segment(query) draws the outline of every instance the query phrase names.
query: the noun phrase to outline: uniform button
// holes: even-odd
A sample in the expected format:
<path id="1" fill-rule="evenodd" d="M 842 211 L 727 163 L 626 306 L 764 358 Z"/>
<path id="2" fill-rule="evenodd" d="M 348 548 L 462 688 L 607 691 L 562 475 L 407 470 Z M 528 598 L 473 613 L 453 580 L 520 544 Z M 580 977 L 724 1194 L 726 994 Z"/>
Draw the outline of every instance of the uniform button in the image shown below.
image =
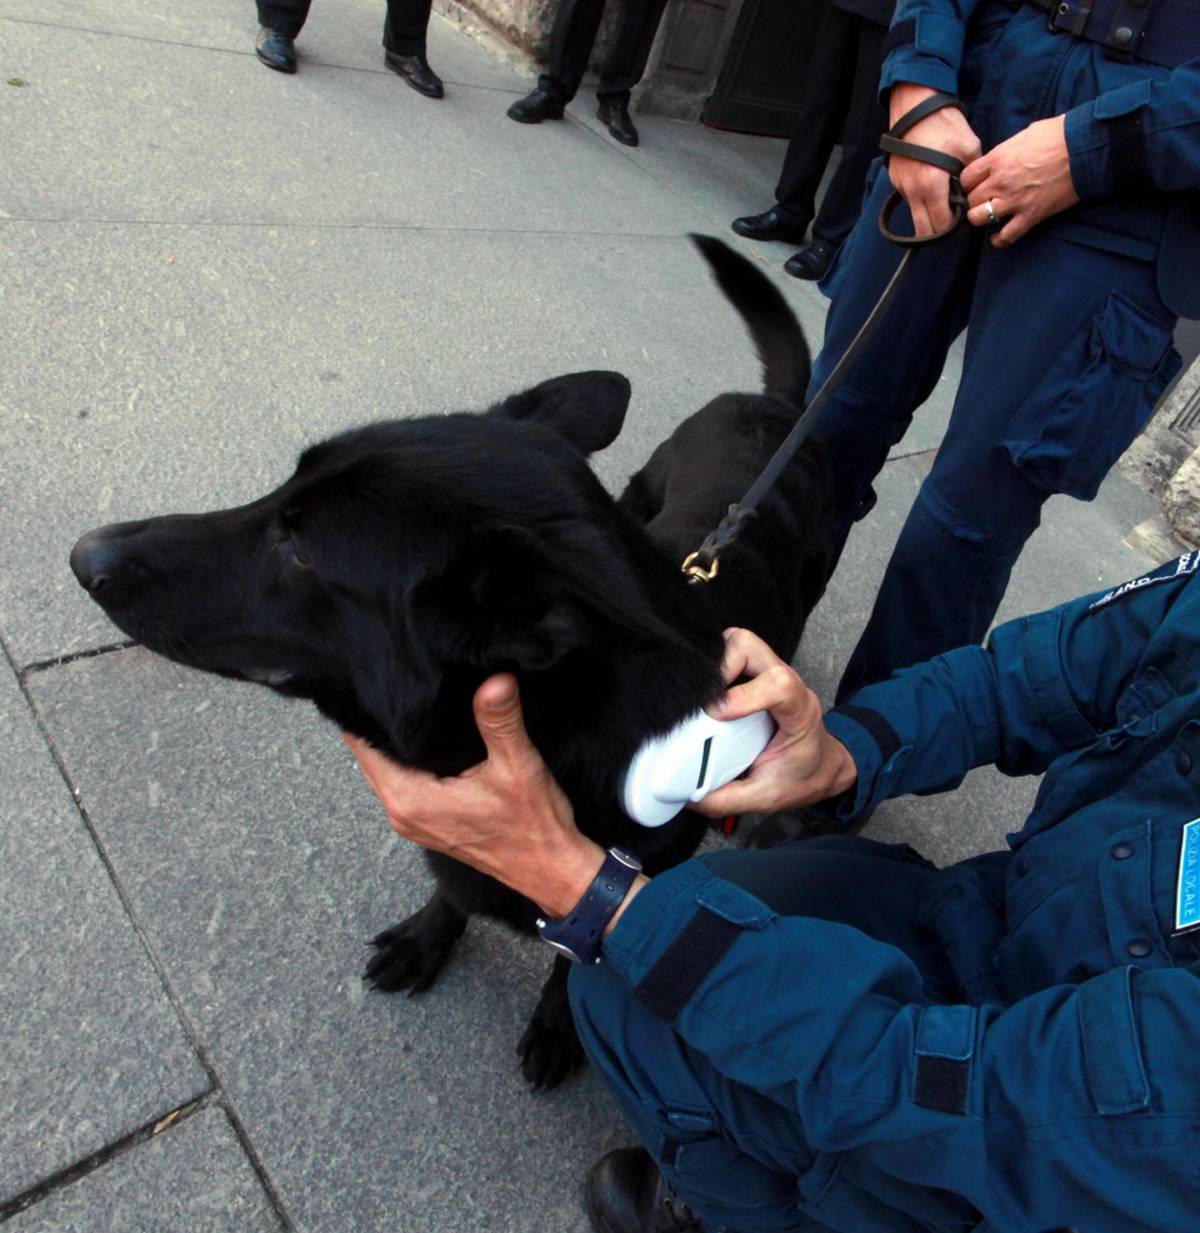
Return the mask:
<path id="1" fill-rule="evenodd" d="M 1190 771 L 1192 767 L 1192 757 L 1185 751 L 1180 751 L 1177 756 L 1176 761 L 1176 766 L 1180 774 L 1187 775 Z"/>
<path id="2" fill-rule="evenodd" d="M 1132 855 L 1134 850 L 1133 845 L 1127 842 L 1119 842 L 1113 846 L 1111 853 L 1112 857 L 1117 860 L 1123 860 L 1127 859 Z"/>
<path id="3" fill-rule="evenodd" d="M 1014 871 L 1017 877 L 1023 878 L 1029 873 L 1031 865 L 1028 858 L 1021 856 L 1016 861 L 1014 865 Z"/>
<path id="4" fill-rule="evenodd" d="M 1146 6 L 1147 0 L 1129 0 L 1130 4 L 1135 8 L 1140 9 Z"/>
<path id="5" fill-rule="evenodd" d="M 1127 47 L 1132 40 L 1133 36 L 1132 29 L 1126 26 L 1118 27 L 1113 33 L 1112 38 L 1113 45 L 1119 48 Z"/>
<path id="6" fill-rule="evenodd" d="M 1139 938 L 1134 938 L 1127 946 L 1127 950 L 1130 955 L 1134 957 L 1145 957 L 1149 955 L 1153 948 L 1151 942 L 1145 939 Z"/>

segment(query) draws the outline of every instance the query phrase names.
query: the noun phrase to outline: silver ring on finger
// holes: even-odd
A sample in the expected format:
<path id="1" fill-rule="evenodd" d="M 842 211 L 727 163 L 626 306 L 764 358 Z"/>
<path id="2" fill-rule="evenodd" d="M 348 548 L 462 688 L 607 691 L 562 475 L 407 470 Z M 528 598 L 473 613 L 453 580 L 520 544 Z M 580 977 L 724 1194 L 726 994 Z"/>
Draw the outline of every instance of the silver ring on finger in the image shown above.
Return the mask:
<path id="1" fill-rule="evenodd" d="M 997 222 L 997 216 L 991 197 L 984 202 L 988 224 L 994 224 Z"/>

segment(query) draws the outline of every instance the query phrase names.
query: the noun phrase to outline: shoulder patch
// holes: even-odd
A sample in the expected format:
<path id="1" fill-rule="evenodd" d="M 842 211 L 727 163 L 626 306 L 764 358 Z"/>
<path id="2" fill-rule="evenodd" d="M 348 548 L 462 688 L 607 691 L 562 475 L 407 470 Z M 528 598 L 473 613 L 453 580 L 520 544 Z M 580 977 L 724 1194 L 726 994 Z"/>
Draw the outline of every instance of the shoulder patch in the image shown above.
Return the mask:
<path id="1" fill-rule="evenodd" d="M 1089 611 L 1099 608 L 1124 597 L 1147 586 L 1162 582 L 1172 581 L 1195 572 L 1200 568 L 1200 549 L 1182 554 L 1177 560 L 1169 562 L 1155 570 L 1142 576 L 1126 582 L 1102 595 L 1089 605 Z"/>

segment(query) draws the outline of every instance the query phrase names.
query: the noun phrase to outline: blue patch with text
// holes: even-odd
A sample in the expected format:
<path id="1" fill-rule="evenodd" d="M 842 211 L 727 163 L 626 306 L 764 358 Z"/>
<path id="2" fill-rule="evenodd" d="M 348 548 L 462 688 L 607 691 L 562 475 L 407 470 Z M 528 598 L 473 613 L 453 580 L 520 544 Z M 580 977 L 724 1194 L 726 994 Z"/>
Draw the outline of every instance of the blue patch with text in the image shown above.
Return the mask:
<path id="1" fill-rule="evenodd" d="M 1089 605 L 1089 611 L 1096 609 L 1150 585 L 1162 582 L 1171 581 L 1193 573 L 1200 567 L 1200 550 L 1193 550 L 1143 576 L 1126 582 L 1104 594 Z"/>
<path id="2" fill-rule="evenodd" d="M 1200 817 L 1184 824 L 1181 840 L 1175 916 L 1175 934 L 1183 933 L 1200 927 Z"/>

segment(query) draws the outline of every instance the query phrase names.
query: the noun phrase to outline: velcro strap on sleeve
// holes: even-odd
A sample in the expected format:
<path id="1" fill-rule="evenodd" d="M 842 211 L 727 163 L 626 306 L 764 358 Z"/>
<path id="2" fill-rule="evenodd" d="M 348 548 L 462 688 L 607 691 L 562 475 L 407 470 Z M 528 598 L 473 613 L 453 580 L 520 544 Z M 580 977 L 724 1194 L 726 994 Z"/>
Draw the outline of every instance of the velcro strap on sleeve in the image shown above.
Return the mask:
<path id="1" fill-rule="evenodd" d="M 971 1069 L 977 1020 L 977 1009 L 967 1004 L 941 1007 L 928 1007 L 922 1010 L 915 1043 L 916 1061 L 914 1081 L 914 1101 L 920 1106 L 939 1112 L 964 1116 L 968 1110 Z"/>
<path id="2" fill-rule="evenodd" d="M 911 46 L 916 40 L 916 18 L 907 18 L 893 23 L 890 27 L 885 38 L 883 49 L 884 58 L 898 48 Z"/>
<path id="3" fill-rule="evenodd" d="M 721 960 L 743 930 L 742 925 L 701 907 L 637 985 L 636 993 L 640 1001 L 657 1017 L 669 1023 L 673 1022 L 689 1002 L 714 966 Z"/>
<path id="4" fill-rule="evenodd" d="M 1145 193 L 1153 190 L 1152 174 L 1148 156 L 1143 110 L 1137 110 L 1108 121 L 1113 190 L 1118 193 Z"/>
<path id="5" fill-rule="evenodd" d="M 890 722 L 876 710 L 851 703 L 843 703 L 833 708 L 828 714 L 841 714 L 857 723 L 866 730 L 878 747 L 881 764 L 886 762 L 901 748 L 901 741 Z"/>

